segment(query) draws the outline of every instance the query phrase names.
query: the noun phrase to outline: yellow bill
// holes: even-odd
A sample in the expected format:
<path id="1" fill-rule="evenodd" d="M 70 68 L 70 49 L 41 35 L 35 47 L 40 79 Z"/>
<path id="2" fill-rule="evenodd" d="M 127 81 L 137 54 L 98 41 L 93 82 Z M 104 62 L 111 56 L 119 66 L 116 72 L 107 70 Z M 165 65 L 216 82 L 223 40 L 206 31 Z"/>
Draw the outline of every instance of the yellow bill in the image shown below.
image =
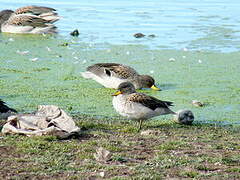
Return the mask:
<path id="1" fill-rule="evenodd" d="M 152 84 L 151 89 L 158 91 L 162 90 L 161 89 L 157 87 L 154 85 L 153 86 Z"/>
<path id="2" fill-rule="evenodd" d="M 116 96 L 120 94 L 122 94 L 122 92 L 120 91 L 118 91 L 113 94 L 112 95 L 112 96 Z"/>

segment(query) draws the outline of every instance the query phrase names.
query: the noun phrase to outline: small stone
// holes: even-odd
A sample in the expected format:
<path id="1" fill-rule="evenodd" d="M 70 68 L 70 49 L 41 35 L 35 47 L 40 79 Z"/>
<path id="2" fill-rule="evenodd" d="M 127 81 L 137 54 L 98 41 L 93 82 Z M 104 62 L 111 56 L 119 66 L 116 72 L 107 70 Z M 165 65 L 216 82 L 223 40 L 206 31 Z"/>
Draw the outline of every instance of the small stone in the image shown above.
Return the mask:
<path id="1" fill-rule="evenodd" d="M 141 38 L 145 36 L 145 35 L 141 33 L 138 33 L 134 34 L 134 37 L 137 38 Z"/>
<path id="2" fill-rule="evenodd" d="M 23 51 L 17 50 L 16 52 L 21 55 L 25 55 L 29 53 L 29 51 Z"/>
<path id="3" fill-rule="evenodd" d="M 13 38 L 9 38 L 8 40 L 9 42 L 13 42 L 15 40 Z"/>
<path id="4" fill-rule="evenodd" d="M 197 107 L 201 107 L 204 106 L 204 103 L 201 102 L 197 100 L 192 100 L 192 104 Z"/>
<path id="5" fill-rule="evenodd" d="M 78 29 L 75 29 L 74 31 L 70 33 L 71 36 L 75 36 L 75 37 L 79 36 L 80 33 L 79 33 Z"/>
<path id="6" fill-rule="evenodd" d="M 32 58 L 29 60 L 34 62 L 38 60 L 37 56 L 36 58 Z"/>
<path id="7" fill-rule="evenodd" d="M 148 36 L 148 37 L 153 38 L 157 37 L 155 36 L 157 35 L 151 34 L 149 35 Z"/>
<path id="8" fill-rule="evenodd" d="M 157 135 L 158 132 L 153 130 L 145 130 L 147 131 L 143 131 L 139 134 L 146 136 L 153 135 Z"/>
<path id="9" fill-rule="evenodd" d="M 169 58 L 170 63 L 171 62 L 174 62 L 175 60 L 175 58 Z"/>
<path id="10" fill-rule="evenodd" d="M 59 44 L 59 46 L 69 46 L 69 43 L 65 42 L 66 43 Z"/>
<path id="11" fill-rule="evenodd" d="M 47 51 L 49 51 L 50 53 L 51 50 L 48 46 L 46 47 Z"/>
<path id="12" fill-rule="evenodd" d="M 95 159 L 100 162 L 104 162 L 108 161 L 111 157 L 112 156 L 110 152 L 110 151 L 107 150 L 101 147 L 97 149 L 95 154 L 94 155 Z"/>
<path id="13" fill-rule="evenodd" d="M 176 112 L 178 114 L 174 115 L 174 120 L 179 123 L 182 124 L 187 125 L 191 125 L 194 120 L 194 115 L 192 111 L 190 110 L 180 110 Z"/>
<path id="14" fill-rule="evenodd" d="M 105 176 L 105 172 L 101 172 L 100 171 L 99 176 L 103 178 Z"/>

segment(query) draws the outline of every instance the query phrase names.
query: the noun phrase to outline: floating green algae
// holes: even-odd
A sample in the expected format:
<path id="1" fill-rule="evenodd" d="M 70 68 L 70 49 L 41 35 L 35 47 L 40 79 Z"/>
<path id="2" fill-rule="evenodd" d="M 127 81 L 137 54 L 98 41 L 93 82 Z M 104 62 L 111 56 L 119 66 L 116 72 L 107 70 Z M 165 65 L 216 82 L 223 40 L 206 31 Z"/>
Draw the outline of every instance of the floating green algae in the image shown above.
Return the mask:
<path id="1" fill-rule="evenodd" d="M 2 34 L 0 46 L 0 83 L 1 87 L 0 92 L 1 98 L 20 112 L 33 112 L 39 104 L 53 104 L 57 105 L 71 113 L 77 113 L 86 114 L 94 116 L 105 116 L 115 118 L 117 114 L 112 107 L 112 99 L 111 95 L 115 90 L 104 88 L 99 84 L 92 80 L 88 80 L 81 77 L 80 72 L 84 71 L 86 67 L 92 64 L 102 62 L 114 62 L 126 64 L 135 68 L 139 73 L 152 75 L 156 80 L 159 87 L 163 90 L 159 92 L 148 90 L 142 90 L 140 91 L 164 100 L 173 101 L 175 105 L 172 109 L 176 111 L 180 109 L 191 109 L 194 113 L 197 121 L 201 122 L 216 123 L 216 122 L 237 124 L 240 111 L 239 98 L 240 86 L 239 86 L 240 52 L 227 53 L 200 51 L 193 51 L 187 49 L 181 50 L 152 50 L 145 46 L 137 45 L 119 45 L 84 43 L 75 38 L 69 39 L 65 39 L 61 37 L 22 35 L 10 35 Z M 201 108 L 195 107 L 190 102 L 195 99 L 203 102 L 207 105 Z M 162 116 L 154 118 L 157 120 L 172 119 L 168 116 Z M 69 44 L 66 46 L 60 46 L 63 44 Z"/>

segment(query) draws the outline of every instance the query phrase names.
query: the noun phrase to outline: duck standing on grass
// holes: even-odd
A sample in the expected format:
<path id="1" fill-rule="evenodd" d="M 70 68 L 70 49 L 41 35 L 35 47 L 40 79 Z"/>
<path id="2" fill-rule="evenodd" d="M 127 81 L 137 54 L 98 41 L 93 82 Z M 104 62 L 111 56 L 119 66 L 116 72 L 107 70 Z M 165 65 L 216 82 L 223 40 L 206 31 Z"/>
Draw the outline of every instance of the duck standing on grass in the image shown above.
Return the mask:
<path id="1" fill-rule="evenodd" d="M 124 82 L 119 85 L 118 90 L 114 95 L 113 93 L 113 106 L 118 113 L 123 116 L 137 121 L 139 122 L 139 130 L 141 129 L 142 123 L 143 121 L 153 117 L 156 116 L 170 114 L 177 114 L 170 109 L 169 110 L 169 106 L 172 106 L 172 102 L 166 101 L 162 101 L 158 99 L 151 96 L 146 95 L 142 93 L 138 93 L 132 83 L 128 82 Z"/>
<path id="2" fill-rule="evenodd" d="M 56 33 L 56 26 L 52 24 L 58 20 L 59 20 L 59 15 L 55 12 L 56 10 L 52 8 L 40 6 L 27 6 L 19 8 L 15 11 L 9 10 L 4 10 L 0 12 L 0 28 L 1 32 L 14 33 L 36 34 L 45 34 L 43 33 L 49 34 Z"/>
<path id="3" fill-rule="evenodd" d="M 130 82 L 134 85 L 136 89 L 146 88 L 150 88 L 156 90 L 161 90 L 155 86 L 155 81 L 151 76 L 147 75 L 140 75 L 132 68 L 128 66 L 120 64 L 114 63 L 99 63 L 88 67 L 86 72 L 82 72 L 83 77 L 88 79 L 92 79 L 103 85 L 104 87 L 117 89 L 119 85 L 123 82 L 129 81 Z"/>

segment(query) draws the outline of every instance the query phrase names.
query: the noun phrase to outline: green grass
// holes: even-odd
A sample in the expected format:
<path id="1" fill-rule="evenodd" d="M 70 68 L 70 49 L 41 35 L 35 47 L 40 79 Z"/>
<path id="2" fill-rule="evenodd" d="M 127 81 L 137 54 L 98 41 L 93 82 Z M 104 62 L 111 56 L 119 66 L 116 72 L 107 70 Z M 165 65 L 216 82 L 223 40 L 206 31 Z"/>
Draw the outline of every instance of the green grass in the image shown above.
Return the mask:
<path id="1" fill-rule="evenodd" d="M 76 139 L 60 140 L 53 136 L 38 137 L 10 136 L 2 136 L 0 148 L 1 165 L 0 176 L 2 178 L 10 177 L 13 179 L 29 177 L 30 178 L 37 177 L 45 179 L 52 178 L 54 179 L 67 177 L 71 179 L 88 178 L 92 177 L 101 178 L 100 173 L 104 171 L 104 178 L 113 179 L 139 179 L 191 178 L 202 179 L 213 178 L 217 179 L 223 177 L 236 179 L 240 178 L 239 146 L 240 142 L 239 137 L 239 129 L 235 129 L 228 126 L 223 127 L 210 125 L 197 124 L 190 126 L 184 126 L 172 123 L 161 123 L 157 129 L 154 121 L 144 129 L 153 130 L 156 132 L 150 135 L 140 135 L 134 127 L 136 123 L 132 122 L 128 122 L 129 131 L 126 130 L 122 131 L 122 122 L 118 120 L 111 124 L 102 122 L 101 125 L 97 123 L 99 120 L 92 117 L 84 116 L 84 120 L 80 119 L 75 119 L 78 125 L 85 128 L 82 135 Z M 100 146 L 111 152 L 112 156 L 107 162 L 97 162 L 93 155 Z"/>

